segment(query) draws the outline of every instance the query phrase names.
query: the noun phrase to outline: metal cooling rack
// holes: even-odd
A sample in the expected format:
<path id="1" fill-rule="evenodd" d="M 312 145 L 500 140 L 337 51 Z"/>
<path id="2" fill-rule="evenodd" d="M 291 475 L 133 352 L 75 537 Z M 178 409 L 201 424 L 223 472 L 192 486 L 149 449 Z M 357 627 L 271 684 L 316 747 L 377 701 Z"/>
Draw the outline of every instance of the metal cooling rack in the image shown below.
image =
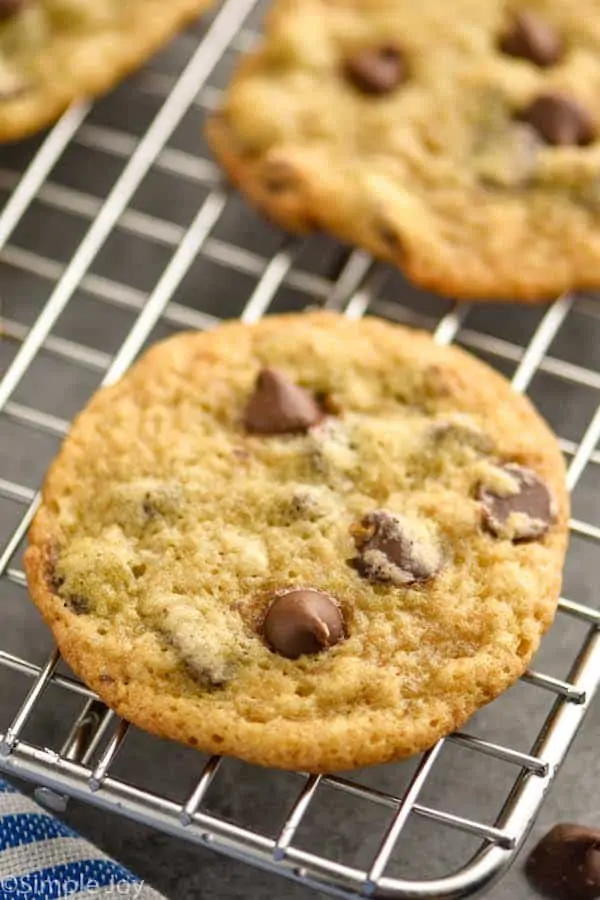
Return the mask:
<path id="1" fill-rule="evenodd" d="M 140 134 L 96 122 L 88 106 L 73 107 L 49 133 L 23 170 L 0 163 L 0 187 L 11 191 L 0 217 L 0 264 L 15 271 L 32 273 L 48 287 L 34 322 L 26 325 L 13 316 L 4 318 L 2 344 L 13 349 L 0 380 L 0 419 L 60 438 L 68 426 L 65 418 L 14 398 L 42 355 L 74 365 L 77 371 L 94 372 L 105 385 L 120 377 L 158 328 L 207 328 L 220 319 L 203 304 L 212 284 L 197 283 L 178 300 L 196 259 L 208 260 L 253 282 L 238 312 L 247 323 L 272 310 L 320 303 L 357 318 L 367 311 L 430 328 L 439 343 L 460 342 L 511 371 L 514 390 L 527 392 L 538 374 L 545 373 L 576 390 L 600 390 L 600 367 L 588 366 L 549 354 L 577 305 L 597 316 L 585 300 L 564 296 L 544 310 L 520 311 L 524 322 L 536 317 L 525 345 L 503 337 L 500 312 L 491 328 L 470 327 L 475 310 L 412 294 L 399 303 L 386 287 L 390 272 L 361 253 L 333 247 L 330 265 L 304 263 L 307 242 L 279 235 L 273 256 L 248 248 L 220 226 L 232 197 L 211 161 L 173 141 L 187 116 L 212 108 L 219 96 L 219 68 L 254 41 L 255 0 L 226 0 L 214 16 L 176 43 L 190 57 L 183 71 L 149 69 L 136 84 L 155 104 L 150 123 Z M 565 679 L 533 670 L 522 681 L 549 710 L 526 752 L 477 734 L 477 716 L 471 733 L 456 734 L 422 756 L 403 784 L 403 766 L 388 768 L 383 790 L 368 778 L 294 776 L 294 797 L 274 828 L 246 827 L 212 811 L 206 801 L 228 762 L 194 756 L 200 768 L 193 789 L 177 801 L 150 789 L 141 789 L 119 775 L 115 763 L 135 730 L 109 713 L 87 688 L 60 670 L 56 652 L 42 665 L 2 649 L 0 636 L 0 688 L 8 675 L 31 687 L 11 720 L 0 721 L 0 770 L 33 781 L 44 803 L 62 809 L 69 795 L 329 893 L 344 897 L 461 898 L 483 890 L 506 869 L 522 843 L 593 698 L 600 679 L 600 613 L 586 603 L 564 598 L 560 601 L 557 629 L 576 622 L 581 628 Z M 456 745 L 475 759 L 502 762 L 512 773 L 503 802 L 489 821 L 463 815 L 422 801 L 440 766 L 440 753 Z M 385 826 L 360 865 L 301 848 L 298 836 L 324 792 L 334 790 L 339 797 L 385 813 Z M 395 876 L 392 863 L 402 851 L 406 830 L 416 820 L 475 838 L 475 851 L 459 866 L 432 879 Z M 65 310 L 90 298 L 102 304 L 108 319 L 122 309 L 132 318 L 115 354 L 60 335 L 55 329 Z M 5 475 L 0 468 L 0 495 L 20 507 L 18 523 L 0 545 L 0 602 L 9 587 L 26 588 L 19 555 L 38 500 L 35 488 Z M 141 241 L 165 254 L 165 263 L 149 290 L 93 271 L 105 244 L 117 234 L 128 255 L 128 241 Z M 38 206 L 78 219 L 82 237 L 65 265 L 35 245 L 28 248 L 14 238 L 23 222 Z M 154 172 L 203 189 L 203 198 L 192 221 L 182 225 L 136 208 L 138 191 Z M 104 199 L 60 183 L 54 173 L 64 154 L 73 148 L 92 148 L 120 171 Z M 66 741 L 48 733 L 43 741 L 28 740 L 26 734 L 51 684 L 54 691 L 79 703 Z M 569 462 L 570 489 L 600 463 L 600 412 L 595 403 L 579 438 L 561 441 Z M 600 542 L 600 527 L 592 521 L 573 519 L 572 533 L 583 542 Z M 260 772 L 264 782 L 276 774 Z M 489 707 L 492 721 L 498 704 Z"/>

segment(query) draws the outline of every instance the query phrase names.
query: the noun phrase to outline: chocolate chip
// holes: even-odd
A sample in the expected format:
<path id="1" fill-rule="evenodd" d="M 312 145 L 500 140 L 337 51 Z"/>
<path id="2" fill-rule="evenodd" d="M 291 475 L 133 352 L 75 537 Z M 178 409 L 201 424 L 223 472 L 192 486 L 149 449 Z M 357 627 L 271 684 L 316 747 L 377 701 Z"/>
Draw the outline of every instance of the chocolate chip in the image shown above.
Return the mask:
<path id="1" fill-rule="evenodd" d="M 87 598 L 80 595 L 68 595 L 66 599 L 65 606 L 77 615 L 84 615 L 90 611 L 90 604 Z"/>
<path id="2" fill-rule="evenodd" d="M 559 824 L 546 834 L 530 854 L 526 864 L 526 874 L 532 885 L 545 896 L 559 900 L 595 900 L 600 897 L 600 829 L 569 824 Z"/>
<path id="3" fill-rule="evenodd" d="M 590 144 L 594 139 L 594 128 L 592 120 L 588 113 L 577 101 L 566 95 L 559 93 L 549 93 L 538 97 L 534 102 L 521 113 L 521 118 L 535 129 L 541 138 L 548 144 L 558 146 L 584 146 Z"/>
<path id="4" fill-rule="evenodd" d="M 397 48 L 390 46 L 386 46 L 379 48 L 374 48 L 361 50 L 345 61 L 344 68 L 345 76 L 360 92 L 372 95 L 381 95 L 389 93 L 405 81 L 408 76 L 407 66 L 403 56 Z"/>
<path id="5" fill-rule="evenodd" d="M 493 486 L 479 485 L 478 498 L 482 505 L 483 519 L 486 529 L 496 536 L 509 539 L 516 542 L 536 539 L 543 535 L 549 528 L 556 516 L 555 504 L 548 488 L 533 470 L 515 464 L 507 464 L 497 468 L 499 482 Z"/>
<path id="6" fill-rule="evenodd" d="M 503 52 L 511 56 L 526 59 L 541 67 L 551 66 L 559 60 L 564 50 L 564 45 L 560 35 L 554 27 L 531 11 L 517 13 L 509 29 L 500 40 L 500 47 Z"/>
<path id="7" fill-rule="evenodd" d="M 27 0 L 0 0 L 0 21 L 7 19 L 19 12 L 25 7 Z"/>
<path id="8" fill-rule="evenodd" d="M 429 580 L 438 572 L 442 564 L 442 556 L 439 546 L 424 524 L 385 510 L 377 510 L 363 517 L 359 524 L 352 527 L 351 532 L 360 555 L 350 563 L 362 576 L 375 583 L 391 582 L 398 585 L 408 585 Z"/>
<path id="9" fill-rule="evenodd" d="M 266 641 L 275 652 L 289 659 L 296 659 L 303 654 L 314 654 L 329 649 L 343 640 L 345 636 L 343 616 L 339 607 L 333 598 L 315 589 L 296 589 L 276 596 L 268 609 L 263 625 L 263 631 Z"/>
<path id="10" fill-rule="evenodd" d="M 322 412 L 314 398 L 305 390 L 292 382 L 283 373 L 266 367 L 259 374 L 254 391 L 247 405 L 244 416 L 244 421 L 248 431 L 261 434 L 276 434 L 304 432 L 322 420 Z"/>
<path id="11" fill-rule="evenodd" d="M 263 180 L 265 188 L 272 193 L 281 193 L 294 187 L 295 182 L 297 177 L 294 168 L 288 163 L 283 160 L 272 160 L 267 165 L 264 172 Z"/>

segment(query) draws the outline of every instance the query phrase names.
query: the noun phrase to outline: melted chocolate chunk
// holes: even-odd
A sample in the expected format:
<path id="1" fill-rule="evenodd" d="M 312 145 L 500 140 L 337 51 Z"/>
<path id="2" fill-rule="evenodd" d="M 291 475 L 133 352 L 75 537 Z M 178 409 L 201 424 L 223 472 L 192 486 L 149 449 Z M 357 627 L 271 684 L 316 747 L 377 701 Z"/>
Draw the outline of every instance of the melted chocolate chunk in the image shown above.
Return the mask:
<path id="1" fill-rule="evenodd" d="M 559 824 L 552 829 L 538 844 L 531 853 L 526 864 L 526 874 L 532 885 L 543 895 L 556 900 L 597 900 L 600 896 L 600 829 L 569 824 Z"/>
<path id="2" fill-rule="evenodd" d="M 408 71 L 403 55 L 397 48 L 389 46 L 379 48 L 362 50 L 346 60 L 344 67 L 344 74 L 348 81 L 362 93 L 373 95 L 381 95 L 389 93 L 404 82 L 408 76 Z"/>
<path id="3" fill-rule="evenodd" d="M 555 28 L 531 11 L 517 13 L 509 29 L 500 40 L 500 47 L 503 52 L 508 55 L 528 60 L 541 67 L 551 66 L 559 60 L 564 50 L 564 45 L 560 35 Z"/>
<path id="4" fill-rule="evenodd" d="M 550 527 L 556 516 L 555 504 L 548 488 L 533 470 L 515 464 L 507 464 L 498 468 L 499 473 L 509 477 L 506 482 L 506 490 L 480 485 L 477 498 L 481 501 L 484 525 L 495 536 L 507 538 L 515 542 L 532 540 L 541 537 Z"/>
<path id="5" fill-rule="evenodd" d="M 365 516 L 358 525 L 350 529 L 360 555 L 350 563 L 362 576 L 375 583 L 391 582 L 398 585 L 408 585 L 429 580 L 438 572 L 442 564 L 442 556 L 439 548 L 424 526 L 405 517 L 383 510 L 377 510 Z"/>
<path id="6" fill-rule="evenodd" d="M 331 648 L 345 638 L 344 622 L 340 608 L 330 596 L 314 589 L 296 589 L 277 596 L 272 602 L 267 612 L 263 626 L 263 631 L 266 641 L 275 652 L 289 659 L 295 659 L 305 654 L 315 654 Z"/>
<path id="7" fill-rule="evenodd" d="M 557 146 L 585 146 L 591 143 L 595 137 L 593 121 L 587 111 L 576 101 L 567 95 L 556 92 L 541 95 L 528 107 L 521 114 L 522 120 L 528 123 L 547 144 Z"/>
<path id="8" fill-rule="evenodd" d="M 322 411 L 314 398 L 307 391 L 295 384 L 282 373 L 273 369 L 265 368 L 259 374 L 254 391 L 247 405 L 244 416 L 244 420 L 247 430 L 254 433 L 267 434 L 302 433 L 318 423 L 323 417 Z"/>

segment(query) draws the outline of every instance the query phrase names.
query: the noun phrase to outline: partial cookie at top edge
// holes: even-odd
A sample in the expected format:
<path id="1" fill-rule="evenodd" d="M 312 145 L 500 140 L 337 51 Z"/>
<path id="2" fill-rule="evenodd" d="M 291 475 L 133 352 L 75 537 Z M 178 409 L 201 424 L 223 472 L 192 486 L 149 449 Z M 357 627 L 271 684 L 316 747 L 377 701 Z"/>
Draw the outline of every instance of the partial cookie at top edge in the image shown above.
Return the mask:
<path id="1" fill-rule="evenodd" d="M 285 228 L 303 233 L 321 229 L 397 265 L 413 282 L 449 295 L 480 299 L 548 300 L 570 289 L 597 288 L 600 257 L 599 124 L 595 116 L 594 96 L 600 85 L 600 67 L 594 62 L 600 50 L 600 17 L 590 1 L 583 15 L 551 0 L 535 6 L 541 24 L 556 36 L 555 47 L 541 30 L 528 58 L 502 47 L 513 22 L 512 13 L 499 2 L 479 5 L 463 0 L 462 16 L 470 21 L 469 33 L 462 28 L 461 10 L 434 0 L 418 5 L 382 6 L 380 12 L 365 3 L 278 0 L 271 12 L 263 46 L 243 61 L 229 88 L 222 110 L 209 121 L 206 133 L 216 156 L 230 177 L 262 211 Z M 402 51 L 407 75 L 389 94 L 362 93 L 343 74 L 349 57 L 386 45 Z M 536 101 L 563 97 L 565 123 L 548 126 L 547 113 Z M 552 146 L 564 142 L 562 136 L 572 135 L 573 146 Z"/>
<path id="2" fill-rule="evenodd" d="M 74 101 L 105 93 L 129 73 L 140 66 L 181 29 L 208 8 L 212 0 L 172 0 L 166 5 L 158 0 L 129 0 L 113 25 L 107 13 L 107 20 L 86 30 L 85 23 L 72 27 L 58 27 L 45 38 L 41 36 L 42 22 L 28 21 L 37 14 L 33 3 L 0 24 L 0 141 L 15 141 L 34 133 L 52 123 Z M 23 15 L 23 28 L 36 26 L 40 34 L 38 47 L 19 51 L 20 44 L 12 34 L 10 53 L 2 55 L 2 29 L 14 32 L 19 23 L 16 17 Z M 3 80 L 12 87 L 2 95 Z"/>

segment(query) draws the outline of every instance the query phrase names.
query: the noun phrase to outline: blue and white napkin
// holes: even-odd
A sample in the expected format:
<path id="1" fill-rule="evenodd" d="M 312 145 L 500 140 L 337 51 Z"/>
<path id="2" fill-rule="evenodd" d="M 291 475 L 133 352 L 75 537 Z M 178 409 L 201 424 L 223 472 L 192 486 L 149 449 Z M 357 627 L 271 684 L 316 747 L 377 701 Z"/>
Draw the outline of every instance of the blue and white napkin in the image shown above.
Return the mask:
<path id="1" fill-rule="evenodd" d="M 163 896 L 148 886 L 126 869 L 107 856 L 63 823 L 0 778 L 0 900 L 60 900 L 64 898 L 110 900 L 166 900 Z"/>

